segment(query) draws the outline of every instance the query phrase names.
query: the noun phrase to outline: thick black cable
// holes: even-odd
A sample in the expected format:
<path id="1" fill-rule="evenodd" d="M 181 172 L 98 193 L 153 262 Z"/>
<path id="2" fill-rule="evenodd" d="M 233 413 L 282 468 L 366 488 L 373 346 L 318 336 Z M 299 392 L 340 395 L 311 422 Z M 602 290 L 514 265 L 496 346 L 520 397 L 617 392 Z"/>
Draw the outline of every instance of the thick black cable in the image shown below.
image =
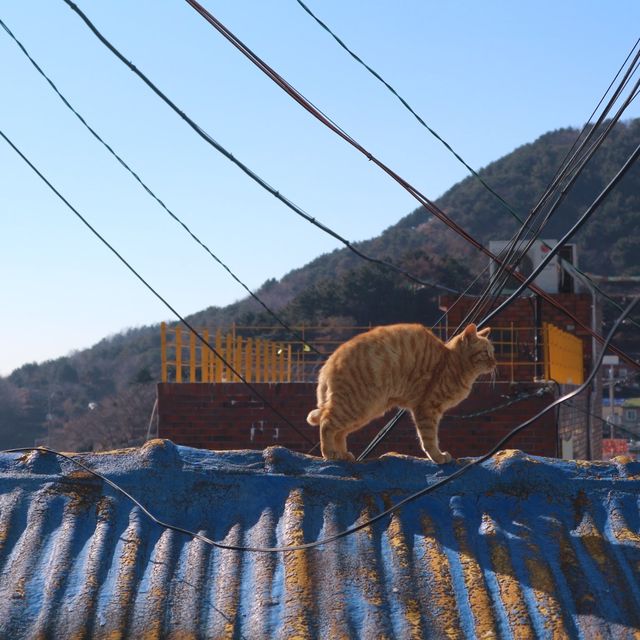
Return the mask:
<path id="1" fill-rule="evenodd" d="M 305 12 L 320 26 L 354 59 L 389 90 L 414 117 L 429 133 L 442 143 L 445 147 L 482 185 L 489 192 L 522 224 L 524 223 L 512 206 L 505 200 L 483 179 L 481 175 L 468 164 L 439 134 L 428 125 L 410 105 L 386 80 L 351 49 L 344 42 L 331 28 L 316 15 L 312 11 L 302 0 L 296 0 Z M 589 117 L 587 123 L 592 119 L 637 46 L 640 42 L 638 39 L 607 89 Z M 572 146 L 569 153 L 573 150 Z M 576 144 L 579 136 L 574 144 Z"/>
<path id="2" fill-rule="evenodd" d="M 516 268 L 522 258 L 529 250 L 546 224 L 565 199 L 580 174 L 618 122 L 626 109 L 637 96 L 640 84 L 638 80 L 631 92 L 602 132 L 598 136 L 591 146 L 570 170 L 567 165 L 565 176 L 569 176 L 568 182 L 564 184 L 555 200 L 545 215 L 537 224 L 537 229 L 529 240 L 522 240 L 518 246 L 517 252 L 519 258 L 510 262 L 510 268 Z M 466 322 L 474 320 L 479 316 L 486 303 L 487 297 L 492 296 L 488 309 L 493 309 L 509 277 L 508 273 L 504 269 L 506 260 L 499 268 L 487 287 L 458 326 L 458 331 Z M 623 81 L 623 86 L 618 88 L 614 97 L 619 96 L 623 87 L 631 78 L 631 74 L 625 74 Z M 555 250 L 544 243 L 554 256 L 564 242 L 559 241 Z M 633 64 L 634 70 L 637 68 L 640 55 L 639 51 Z M 525 228 L 521 228 L 517 235 L 519 238 Z M 548 193 L 549 197 L 553 192 L 549 189 Z M 594 127 L 591 133 L 596 132 Z M 515 251 L 515 243 L 512 247 Z M 493 288 L 493 294 L 489 293 Z M 612 106 L 611 102 L 608 107 Z M 550 259 L 545 264 L 549 263 Z"/>
<path id="3" fill-rule="evenodd" d="M 195 0 L 184 0 L 191 6 L 220 33 L 281 88 L 313 116 L 355 148 L 393 179 L 409 193 L 430 213 L 439 219 L 476 248 L 495 261 L 500 259 L 448 216 L 433 202 L 371 153 L 324 114 L 233 34 L 218 20 Z M 531 282 L 528 287 L 566 315 L 602 344 L 603 338 L 583 322 L 578 317 L 535 284 Z M 633 359 L 618 348 L 614 348 L 616 352 L 629 362 L 638 365 Z M 88 19 L 80 11 L 70 0 L 63 0 L 70 6 L 89 23 Z M 520 281 L 524 280 L 522 274 L 514 270 L 509 271 Z"/>
<path id="4" fill-rule="evenodd" d="M 479 173 L 475 170 L 431 127 L 423 119 L 411 106 L 386 80 L 351 49 L 347 46 L 343 40 L 324 22 L 301 0 L 296 0 L 303 10 L 337 42 L 346 52 L 389 90 L 426 130 L 445 146 L 454 156 L 481 184 L 484 188 L 492 194 L 521 225 L 526 223 L 520 217 L 512 206 L 485 181 Z M 588 118 L 583 128 L 560 164 L 558 175 L 568 161 L 572 153 L 590 122 L 603 102 L 640 42 L 639 38 L 629 52 L 619 69 Z M 621 310 L 620 306 L 603 292 L 600 292 Z"/>
<path id="5" fill-rule="evenodd" d="M 521 294 L 526 286 L 537 277 L 542 270 L 551 260 L 556 254 L 567 240 L 587 222 L 589 218 L 600 205 L 612 190 L 633 165 L 640 155 L 640 143 L 621 168 L 572 227 L 565 233 L 556 246 L 549 251 L 545 257 L 540 263 L 517 289 L 502 303 L 481 320 L 478 325 L 480 327 L 485 326 L 489 320 L 497 314 Z"/>
<path id="6" fill-rule="evenodd" d="M 70 103 L 47 74 L 42 69 L 0 17 L 0 25 L 14 41 L 34 67 L 50 86 L 64 104 L 78 119 L 92 135 L 95 139 L 99 141 L 119 163 L 138 183 L 189 235 L 199 245 L 239 284 L 243 287 L 248 294 L 257 302 L 288 332 L 299 340 L 310 349 L 319 355 L 324 355 L 312 345 L 306 342 L 302 336 L 287 324 L 256 294 L 216 255 L 211 251 L 207 245 L 196 236 L 183 220 L 178 217 L 151 189 L 114 149 L 89 125 L 85 119 Z"/>
<path id="7" fill-rule="evenodd" d="M 338 241 L 359 257 L 370 262 L 392 270 L 419 284 L 455 294 L 460 292 L 452 288 L 425 280 L 414 275 L 394 264 L 384 260 L 372 257 L 356 248 L 353 243 L 342 236 L 307 213 L 300 207 L 284 196 L 231 153 L 213 138 L 173 102 L 146 76 L 132 63 L 125 58 L 100 32 L 72 0 L 63 0 L 83 21 L 100 41 L 105 46 L 134 73 L 164 102 L 188 124 L 199 136 L 237 166 L 248 176 L 298 215 L 323 231 Z"/>
<path id="8" fill-rule="evenodd" d="M 401 509 L 405 505 L 433 492 L 465 474 L 473 467 L 484 463 L 520 432 L 551 410 L 574 397 L 585 390 L 592 381 L 600 367 L 606 350 L 613 336 L 624 319 L 629 314 L 640 298 L 635 297 L 615 322 L 604 342 L 604 346 L 585 382 L 574 390 L 557 399 L 535 415 L 513 429 L 507 434 L 488 452 L 482 456 L 471 460 L 448 476 L 413 493 L 369 519 L 323 539 L 308 543 L 278 547 L 260 547 L 233 545 L 217 542 L 197 532 L 164 522 L 155 516 L 127 491 L 108 478 L 69 455 L 44 447 L 23 447 L 4 450 L 0 453 L 21 453 L 33 451 L 45 452 L 66 459 L 102 480 L 133 503 L 150 519 L 161 527 L 181 533 L 217 548 L 242 552 L 267 553 L 282 553 L 312 549 L 339 540 L 371 526 Z"/>
<path id="9" fill-rule="evenodd" d="M 456 232 L 468 242 L 494 260 L 499 260 L 496 256 L 445 214 L 436 205 L 348 136 L 308 102 L 302 98 L 301 94 L 296 93 L 296 99 L 316 117 L 357 148 L 395 180 L 412 195 L 431 213 Z M 76 5 L 70 0 L 63 1 L 76 12 L 99 40 L 146 83 L 158 95 L 182 117 L 206 140 L 260 184 L 284 202 L 279 193 L 271 188 L 237 160 L 213 140 L 199 127 L 183 113 L 165 96 L 131 63 L 111 45 Z M 549 302 L 553 306 L 566 315 L 601 343 L 603 339 L 568 309 L 534 284 L 530 284 L 529 288 Z M 365 255 L 354 248 L 348 241 L 340 239 L 349 249 L 366 260 L 387 266 L 422 284 L 439 288 L 444 287 L 416 279 L 391 264 Z M 292 209 L 335 238 L 336 234 L 300 210 Z M 629 362 L 635 365 L 635 361 L 618 348 L 614 348 L 615 352 Z M 512 274 L 521 281 L 525 278 L 517 271 Z M 283 88 L 294 91 L 285 81 Z M 190 0 L 185 0 L 194 7 L 197 3 Z M 232 35 L 227 31 L 226 38 Z M 291 209 L 292 203 L 287 202 Z"/>
<path id="10" fill-rule="evenodd" d="M 445 413 L 441 420 L 450 419 L 460 419 L 458 420 L 471 419 L 493 413 L 528 399 L 535 397 L 540 397 L 549 391 L 548 387 L 543 387 L 532 393 L 524 394 L 520 394 L 508 401 L 473 413 L 460 415 Z M 406 412 L 406 410 L 399 410 L 390 420 L 376 435 L 358 457 L 356 461 L 364 461 L 386 437 Z"/>
<path id="11" fill-rule="evenodd" d="M 126 259 L 97 231 L 79 211 L 73 207 L 70 203 L 35 166 L 5 134 L 1 129 L 0 135 L 21 158 L 52 191 L 80 220 L 126 267 L 159 301 L 163 303 L 190 332 L 205 346 L 249 389 L 270 409 L 308 443 L 313 444 L 312 440 L 289 420 L 231 365 L 174 307 L 144 279 Z"/>
<path id="12" fill-rule="evenodd" d="M 570 182 L 563 187 L 560 195 L 542 221 L 532 233 L 532 237 L 524 249 L 522 247 L 526 240 L 519 241 L 524 232 L 532 232 L 528 226 L 558 185 L 569 174 L 572 162 L 595 134 L 597 127 L 601 124 L 630 79 L 637 65 L 640 54 L 639 50 L 621 82 L 595 124 L 584 138 L 575 153 L 571 154 L 589 123 L 627 63 L 637 46 L 639 39 L 631 50 L 570 149 L 567 153 L 550 184 L 519 229 L 506 247 L 500 252 L 499 268 L 456 329 L 454 335 L 468 322 L 475 320 L 481 313 L 485 300 L 494 288 L 493 299 L 489 306 L 490 311 L 511 275 L 510 271 L 517 266 L 535 240 L 550 217 L 560 204 L 586 164 L 605 139 L 634 96 L 635 87 L 613 120 L 595 142 L 575 168 L 571 170 L 573 176 Z M 396 414 L 376 435 L 357 459 L 362 460 L 374 450 L 387 436 L 406 412 L 401 408 Z M 446 316 L 464 294 L 462 294 L 446 312 L 442 317 Z M 519 251 L 520 258 L 514 261 L 511 254 Z M 621 309 L 611 298 L 599 289 L 600 293 Z"/>
<path id="13" fill-rule="evenodd" d="M 630 103 L 635 97 L 635 88 L 604 131 L 582 155 L 583 150 L 594 136 L 636 70 L 640 59 L 639 50 L 604 109 L 586 135 L 582 137 L 591 120 L 628 61 L 636 47 L 636 43 L 594 110 L 570 149 L 566 154 L 554 177 L 509 244 L 509 251 L 503 262 L 498 264 L 498 268 L 486 288 L 461 322 L 458 328 L 479 315 L 492 291 L 494 291 L 489 309 L 493 307 L 510 275 L 505 275 L 507 263 L 512 268 L 516 267 L 540 234 L 546 223 L 564 200 L 568 192 L 587 163 L 594 155 Z M 541 221 L 533 223 L 534 218 L 558 189 L 560 193 Z M 523 246 L 526 241 L 521 239 L 524 234 L 531 234 L 530 240 Z M 599 292 L 621 309 L 609 296 L 599 289 Z M 567 178 L 570 180 L 561 187 L 561 182 Z M 520 256 L 513 261 L 512 255 Z M 548 250 L 552 248 L 543 241 Z M 576 270 L 582 274 L 581 269 Z"/>
<path id="14" fill-rule="evenodd" d="M 490 296 L 489 310 L 493 308 L 504 287 L 510 276 L 506 269 L 507 261 L 511 268 L 515 269 L 537 239 L 551 217 L 565 200 L 570 190 L 586 166 L 611 132 L 637 94 L 640 83 L 636 81 L 636 85 L 605 128 L 586 151 L 581 158 L 577 159 L 574 166 L 567 164 L 558 178 L 557 187 L 560 191 L 555 200 L 541 219 L 535 223 L 535 230 L 531 227 L 521 227 L 516 236 L 516 240 L 512 239 L 510 252 L 516 253 L 517 258 L 512 260 L 507 257 L 499 267 L 484 291 L 459 325 L 458 330 L 467 322 L 475 320 L 480 314 Z M 603 116 L 612 106 L 611 101 L 584 142 L 586 142 L 596 132 L 596 128 L 602 121 Z M 539 205 L 535 206 L 526 222 L 529 223 L 532 216 L 538 209 Z M 636 69 L 640 58 L 640 50 L 633 65 Z M 547 200 L 554 192 L 549 188 L 545 196 Z M 631 76 L 624 75 L 623 86 L 629 81 Z M 526 233 L 531 233 L 531 237 L 527 240 L 521 238 Z M 542 241 L 548 250 L 553 249 L 546 242 Z M 560 187 L 560 181 L 566 177 L 567 181 Z M 577 152 L 582 150 L 582 144 Z M 614 96 L 618 97 L 619 91 Z M 546 201 L 542 199 L 538 202 Z"/>
<path id="15" fill-rule="evenodd" d="M 631 167 L 640 153 L 640 144 L 615 176 L 596 198 L 587 210 L 557 244 L 548 253 L 538 266 L 504 302 L 486 316 L 477 326 L 481 327 L 485 326 L 491 318 L 516 299 L 529 283 L 533 281 L 557 253 L 567 240 L 584 224 L 606 197 L 613 188 Z M 383 427 L 360 455 L 357 460 L 363 460 L 391 431 L 406 412 L 406 409 L 400 409 L 392 419 Z M 633 360 L 636 366 L 640 367 L 640 363 Z M 469 315 L 467 317 L 460 325 L 464 324 Z"/>
<path id="16" fill-rule="evenodd" d="M 480 327 L 486 324 L 488 320 L 509 304 L 522 292 L 529 282 L 533 281 L 539 273 L 560 249 L 569 237 L 579 229 L 586 220 L 592 213 L 633 163 L 630 157 L 627 163 L 605 188 L 596 199 L 587 212 L 583 214 L 584 222 L 577 227 L 575 226 L 557 243 L 556 247 L 552 248 L 538 268 L 521 284 L 517 291 L 512 294 L 500 307 L 489 314 L 479 325 Z M 391 431 L 406 412 L 404 409 L 400 409 L 394 417 L 383 427 L 360 455 L 357 460 L 364 459 Z M 475 319 L 473 311 L 475 310 L 477 314 L 481 308 L 478 305 L 484 294 L 481 294 L 471 311 L 467 313 L 465 317 L 459 324 L 454 334 L 468 321 Z M 616 121 L 637 93 L 638 83 L 630 96 L 618 112 Z M 613 124 L 600 136 L 598 146 L 600 145 L 613 126 Z M 505 284 L 510 275 L 506 270 L 502 277 L 502 288 Z M 555 204 L 557 206 L 567 192 L 566 186 L 565 189 Z M 535 240 L 535 236 L 529 241 L 529 245 L 524 250 L 523 255 Z M 632 358 L 633 363 L 640 368 L 640 363 L 635 362 Z M 550 214 L 548 214 L 544 221 L 548 220 Z M 501 287 L 495 296 L 499 295 Z M 449 308 L 445 314 L 450 311 Z M 578 176 L 575 174 L 574 179 Z M 583 168 L 584 164 L 580 167 Z"/>

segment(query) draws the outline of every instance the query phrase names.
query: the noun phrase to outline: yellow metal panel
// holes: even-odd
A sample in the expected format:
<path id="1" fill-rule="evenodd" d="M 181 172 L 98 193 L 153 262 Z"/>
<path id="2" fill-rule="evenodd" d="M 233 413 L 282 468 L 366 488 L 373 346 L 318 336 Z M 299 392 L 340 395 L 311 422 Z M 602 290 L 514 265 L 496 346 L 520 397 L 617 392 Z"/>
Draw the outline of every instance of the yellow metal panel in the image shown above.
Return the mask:
<path id="1" fill-rule="evenodd" d="M 583 344 L 581 339 L 550 324 L 545 324 L 545 351 L 546 355 L 545 369 L 548 378 L 563 384 L 569 384 L 578 385 L 584 382 L 583 368 Z"/>

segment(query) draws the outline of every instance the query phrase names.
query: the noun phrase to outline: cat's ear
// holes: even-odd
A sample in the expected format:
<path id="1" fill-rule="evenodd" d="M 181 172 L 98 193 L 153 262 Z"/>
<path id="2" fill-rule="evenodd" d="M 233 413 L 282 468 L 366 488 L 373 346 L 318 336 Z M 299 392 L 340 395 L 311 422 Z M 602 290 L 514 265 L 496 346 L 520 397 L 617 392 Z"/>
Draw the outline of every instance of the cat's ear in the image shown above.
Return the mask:
<path id="1" fill-rule="evenodd" d="M 487 337 L 489 334 L 491 330 L 490 326 L 485 328 L 480 331 L 476 333 L 478 334 L 476 335 L 483 337 Z"/>
<path id="2" fill-rule="evenodd" d="M 463 334 L 463 338 L 466 339 L 477 335 L 477 326 L 473 323 L 471 323 L 464 329 Z"/>

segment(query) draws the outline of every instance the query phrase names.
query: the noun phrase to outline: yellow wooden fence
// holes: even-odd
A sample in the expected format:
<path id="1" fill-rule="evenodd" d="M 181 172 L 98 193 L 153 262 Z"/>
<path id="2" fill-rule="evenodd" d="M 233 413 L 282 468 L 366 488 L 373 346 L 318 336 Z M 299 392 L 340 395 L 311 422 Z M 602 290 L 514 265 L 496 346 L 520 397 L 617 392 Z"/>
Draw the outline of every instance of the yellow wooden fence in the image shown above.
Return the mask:
<path id="1" fill-rule="evenodd" d="M 194 382 L 240 382 L 242 377 L 248 382 L 292 382 L 292 345 L 257 338 L 245 338 L 232 332 L 224 333 L 219 329 L 211 333 L 206 329 L 199 330 L 199 333 L 215 352 L 197 338 L 193 332 L 179 326 L 169 328 L 165 323 L 161 323 L 161 376 L 162 382 Z"/>
<path id="2" fill-rule="evenodd" d="M 201 329 L 197 331 L 227 363 L 217 356 L 190 331 L 180 326 L 167 327 L 165 323 L 161 324 L 162 382 L 239 382 L 240 376 L 249 382 L 316 382 L 319 368 L 340 343 L 371 327 L 294 327 L 302 339 L 290 341 L 268 340 L 257 336 L 278 329 L 277 327 L 248 327 L 232 326 L 226 331 Z M 550 324 L 544 323 L 541 332 L 533 327 L 520 327 L 510 323 L 504 326 L 493 326 L 491 336 L 498 364 L 498 380 L 521 381 L 545 378 L 555 380 L 560 383 L 581 384 L 583 380 L 583 340 Z M 446 327 L 436 327 L 434 333 L 445 339 Z M 313 344 L 313 351 L 305 342 Z"/>

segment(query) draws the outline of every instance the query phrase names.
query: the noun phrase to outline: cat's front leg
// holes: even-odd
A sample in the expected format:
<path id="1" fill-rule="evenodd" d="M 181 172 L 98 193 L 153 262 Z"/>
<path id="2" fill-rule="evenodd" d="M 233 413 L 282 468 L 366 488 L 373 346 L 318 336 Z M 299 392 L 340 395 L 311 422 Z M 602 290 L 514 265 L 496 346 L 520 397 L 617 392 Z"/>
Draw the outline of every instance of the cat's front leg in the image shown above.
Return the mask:
<path id="1" fill-rule="evenodd" d="M 451 461 L 452 457 L 448 452 L 442 452 L 439 447 L 438 438 L 438 427 L 442 414 L 433 408 L 428 406 L 415 408 L 412 412 L 414 421 L 422 448 L 428 457 L 437 464 L 443 464 Z"/>

